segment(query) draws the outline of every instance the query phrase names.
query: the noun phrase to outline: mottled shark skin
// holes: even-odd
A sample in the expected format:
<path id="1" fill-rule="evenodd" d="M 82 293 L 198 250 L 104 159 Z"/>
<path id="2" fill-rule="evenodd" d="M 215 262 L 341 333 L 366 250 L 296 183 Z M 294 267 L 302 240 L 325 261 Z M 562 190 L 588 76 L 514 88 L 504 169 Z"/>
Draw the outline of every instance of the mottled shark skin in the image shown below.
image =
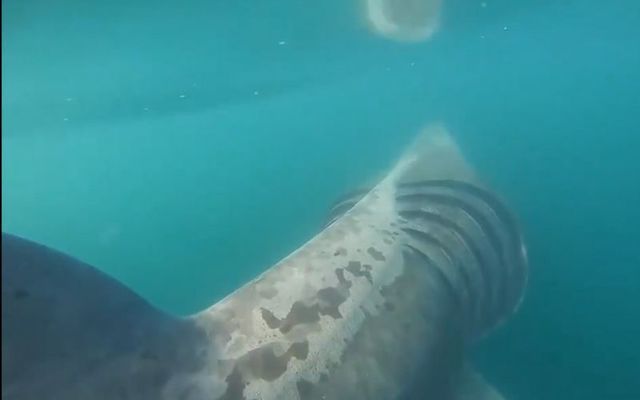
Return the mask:
<path id="1" fill-rule="evenodd" d="M 292 254 L 212 307 L 185 319 L 162 314 L 114 280 L 73 259 L 39 245 L 3 233 L 2 306 L 2 399 L 212 399 L 225 400 L 370 399 L 493 400 L 503 398 L 465 363 L 465 350 L 513 314 L 522 300 L 527 278 L 526 252 L 517 222 L 501 201 L 479 182 L 444 128 L 438 125 L 427 128 L 397 163 L 373 188 L 352 193 L 333 205 L 325 229 Z"/>

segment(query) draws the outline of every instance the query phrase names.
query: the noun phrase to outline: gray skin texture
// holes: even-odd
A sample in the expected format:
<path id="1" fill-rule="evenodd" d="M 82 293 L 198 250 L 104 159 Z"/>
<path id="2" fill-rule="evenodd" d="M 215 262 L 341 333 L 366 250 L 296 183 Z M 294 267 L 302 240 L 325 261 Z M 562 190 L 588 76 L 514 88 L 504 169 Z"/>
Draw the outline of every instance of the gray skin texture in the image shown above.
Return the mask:
<path id="1" fill-rule="evenodd" d="M 466 348 L 495 328 L 515 311 L 521 300 L 527 277 L 526 254 L 517 224 L 502 202 L 480 185 L 445 129 L 439 125 L 426 129 L 393 168 L 372 189 L 352 193 L 334 205 L 325 228 L 302 247 L 212 307 L 187 318 L 176 318 L 154 309 L 136 294 L 92 267 L 46 247 L 4 233 L 2 240 L 2 399 L 182 399 L 186 400 L 299 399 L 501 399 L 500 395 L 471 370 L 463 359 Z"/>
<path id="2" fill-rule="evenodd" d="M 15 236 L 3 233 L 2 238 L 2 399 L 142 399 L 159 398 L 159 387 L 177 373 L 193 371 L 203 367 L 195 352 L 198 346 L 208 346 L 207 338 L 188 322 L 163 314 L 117 282 L 92 267 L 51 249 Z"/>

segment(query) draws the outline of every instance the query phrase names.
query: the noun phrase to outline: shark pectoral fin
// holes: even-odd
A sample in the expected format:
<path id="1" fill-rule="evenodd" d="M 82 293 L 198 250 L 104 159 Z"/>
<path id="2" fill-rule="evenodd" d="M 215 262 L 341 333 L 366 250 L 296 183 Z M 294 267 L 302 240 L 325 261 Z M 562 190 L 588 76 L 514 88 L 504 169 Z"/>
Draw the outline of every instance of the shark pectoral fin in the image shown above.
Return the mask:
<path id="1" fill-rule="evenodd" d="M 451 400 L 505 400 L 501 393 L 485 380 L 481 374 L 475 370 L 472 366 L 467 363 L 456 375 L 454 378 L 453 394 Z"/>
<path id="2" fill-rule="evenodd" d="M 177 343 L 183 342 L 190 327 L 187 321 L 167 315 L 157 310 L 122 284 L 87 264 L 45 246 L 3 232 L 2 240 L 2 399 L 36 398 L 40 399 L 115 398 L 142 398 L 141 393 L 152 393 L 167 377 L 168 358 L 174 363 L 173 351 L 177 351 Z"/>

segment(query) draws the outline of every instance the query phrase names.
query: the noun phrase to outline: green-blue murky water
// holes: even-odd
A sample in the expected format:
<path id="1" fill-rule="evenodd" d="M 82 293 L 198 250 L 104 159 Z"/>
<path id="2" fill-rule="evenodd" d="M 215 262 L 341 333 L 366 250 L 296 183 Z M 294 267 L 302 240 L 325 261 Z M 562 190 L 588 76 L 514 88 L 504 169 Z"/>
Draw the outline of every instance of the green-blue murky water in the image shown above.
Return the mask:
<path id="1" fill-rule="evenodd" d="M 527 297 L 518 315 L 477 350 L 476 364 L 510 399 L 640 399 L 640 211 L 640 168 L 637 161 L 640 147 L 640 4 L 636 1 L 486 1 L 445 1 L 441 30 L 429 41 L 417 44 L 397 43 L 371 34 L 363 20 L 361 3 L 346 0 L 126 1 L 104 2 L 22 0 L 2 3 L 2 229 L 64 250 L 112 274 L 164 309 L 183 314 L 208 306 L 303 243 L 318 229 L 333 198 L 388 166 L 425 122 L 445 121 L 474 165 L 512 205 L 525 226 L 532 268 Z"/>

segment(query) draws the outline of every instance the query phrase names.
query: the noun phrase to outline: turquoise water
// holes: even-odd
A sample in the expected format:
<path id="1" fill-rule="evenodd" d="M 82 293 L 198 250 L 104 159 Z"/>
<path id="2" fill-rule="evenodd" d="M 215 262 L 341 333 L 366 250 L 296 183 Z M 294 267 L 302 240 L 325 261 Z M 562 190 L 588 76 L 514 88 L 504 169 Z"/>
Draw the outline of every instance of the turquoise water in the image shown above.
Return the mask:
<path id="1" fill-rule="evenodd" d="M 319 229 L 330 203 L 339 195 L 387 167 L 422 126 L 434 120 L 446 122 L 473 164 L 509 202 L 523 221 L 533 270 L 527 296 L 519 314 L 477 350 L 476 365 L 511 399 L 640 399 L 640 258 L 638 254 L 640 186 L 638 114 L 640 110 L 640 4 L 635 1 L 488 1 L 485 8 L 479 2 L 445 1 L 442 29 L 428 42 L 417 44 L 396 43 L 371 34 L 364 24 L 361 3 L 343 0 L 307 1 L 116 1 L 102 4 L 70 0 L 48 1 L 23 0 L 2 3 L 2 229 L 64 250 L 110 273 L 163 309 L 185 315 L 210 305 L 303 243 Z"/>

